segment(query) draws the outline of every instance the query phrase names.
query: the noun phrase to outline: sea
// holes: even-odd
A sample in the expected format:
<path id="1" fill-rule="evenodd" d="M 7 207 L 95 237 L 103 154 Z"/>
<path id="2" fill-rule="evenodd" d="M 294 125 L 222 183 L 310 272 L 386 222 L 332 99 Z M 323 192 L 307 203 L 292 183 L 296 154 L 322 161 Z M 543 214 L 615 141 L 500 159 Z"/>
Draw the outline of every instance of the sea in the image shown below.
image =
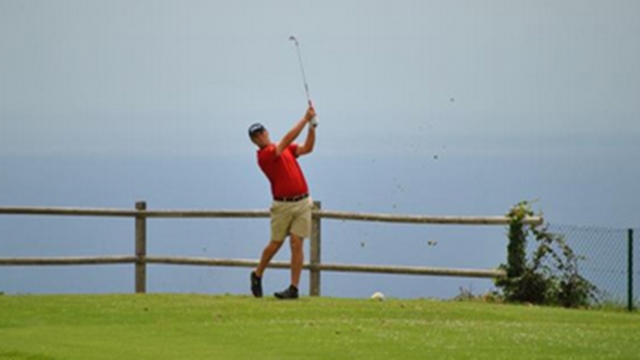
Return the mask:
<path id="1" fill-rule="evenodd" d="M 436 153 L 402 156 L 395 154 L 373 156 L 324 154 L 310 156 L 301 160 L 314 200 L 322 202 L 322 209 L 363 213 L 429 215 L 492 216 L 506 214 L 513 205 L 525 200 L 551 224 L 593 225 L 622 229 L 639 226 L 640 218 L 637 208 L 639 171 L 637 165 L 593 157 L 541 157 L 526 153 L 491 155 L 441 150 Z M 203 210 L 261 210 L 270 207 L 269 185 L 255 163 L 255 154 L 250 152 L 245 155 L 160 156 L 146 155 L 32 155 L 0 156 L 0 206 L 37 206 L 132 209 L 137 201 L 146 201 L 148 209 Z M 505 226 L 396 224 L 323 219 L 322 224 L 322 261 L 327 263 L 441 267 L 445 268 L 492 269 L 506 262 L 507 230 Z M 134 255 L 134 220 L 123 218 L 0 215 L 0 257 L 20 257 Z M 268 241 L 269 219 L 182 219 L 149 219 L 147 225 L 148 255 L 256 260 Z M 80 265 L 76 266 L 0 266 L 0 292 L 7 294 L 130 293 L 134 291 L 134 265 Z M 449 299 L 464 293 L 482 294 L 496 289 L 491 279 L 427 276 L 322 272 L 322 296 L 364 298 L 381 291 L 388 297 Z M 147 292 L 159 293 L 249 294 L 249 269 L 182 265 L 148 265 Z M 289 270 L 269 269 L 265 275 L 264 286 L 267 293 L 280 290 L 289 285 Z M 284 246 L 274 260 L 288 261 L 290 254 L 288 247 Z M 308 276 L 305 270 L 301 285 L 302 293 L 308 292 Z M 304 252 L 309 256 L 308 241 Z"/>

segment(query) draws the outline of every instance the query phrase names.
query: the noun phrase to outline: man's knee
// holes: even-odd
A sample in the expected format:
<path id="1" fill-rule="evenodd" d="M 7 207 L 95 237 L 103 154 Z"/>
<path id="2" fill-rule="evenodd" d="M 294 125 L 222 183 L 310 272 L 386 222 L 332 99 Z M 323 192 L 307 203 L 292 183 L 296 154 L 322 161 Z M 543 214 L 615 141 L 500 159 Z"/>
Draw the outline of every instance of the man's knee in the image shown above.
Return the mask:
<path id="1" fill-rule="evenodd" d="M 290 239 L 290 245 L 292 250 L 302 250 L 303 246 L 303 238 L 293 234 L 291 234 Z"/>
<path id="2" fill-rule="evenodd" d="M 265 252 L 276 252 L 279 250 L 283 243 L 282 241 L 273 241 L 273 240 L 269 242 L 265 248 Z"/>

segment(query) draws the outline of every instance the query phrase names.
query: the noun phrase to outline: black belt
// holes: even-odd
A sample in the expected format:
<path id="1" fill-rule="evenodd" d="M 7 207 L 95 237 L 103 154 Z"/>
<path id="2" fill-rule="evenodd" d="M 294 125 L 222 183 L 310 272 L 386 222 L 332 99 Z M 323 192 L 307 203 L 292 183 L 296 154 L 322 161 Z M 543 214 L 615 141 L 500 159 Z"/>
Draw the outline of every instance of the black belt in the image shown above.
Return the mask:
<path id="1" fill-rule="evenodd" d="M 283 202 L 296 202 L 305 199 L 309 197 L 309 196 L 308 192 L 307 194 L 297 195 L 299 196 L 287 197 L 274 197 L 275 202 L 276 201 Z"/>

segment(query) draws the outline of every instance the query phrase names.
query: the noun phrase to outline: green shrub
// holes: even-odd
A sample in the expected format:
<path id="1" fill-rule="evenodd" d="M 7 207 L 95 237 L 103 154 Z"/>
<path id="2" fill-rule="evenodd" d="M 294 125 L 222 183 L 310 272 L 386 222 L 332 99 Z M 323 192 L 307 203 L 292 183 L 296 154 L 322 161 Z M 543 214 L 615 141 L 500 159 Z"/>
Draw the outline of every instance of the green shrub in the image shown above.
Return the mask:
<path id="1" fill-rule="evenodd" d="M 507 276 L 496 281 L 496 286 L 502 289 L 506 301 L 515 302 L 524 302 L 545 305 L 558 305 L 566 307 L 582 307 L 591 305 L 591 300 L 596 301 L 596 287 L 578 273 L 578 262 L 583 258 L 576 255 L 566 242 L 563 235 L 550 233 L 547 226 L 539 225 L 526 225 L 522 223 L 526 217 L 535 215 L 528 202 L 521 202 L 512 208 L 507 215 L 510 219 L 508 253 L 507 263 L 500 266 L 506 272 Z M 531 235 L 538 245 L 529 260 L 526 255 L 527 240 Z"/>

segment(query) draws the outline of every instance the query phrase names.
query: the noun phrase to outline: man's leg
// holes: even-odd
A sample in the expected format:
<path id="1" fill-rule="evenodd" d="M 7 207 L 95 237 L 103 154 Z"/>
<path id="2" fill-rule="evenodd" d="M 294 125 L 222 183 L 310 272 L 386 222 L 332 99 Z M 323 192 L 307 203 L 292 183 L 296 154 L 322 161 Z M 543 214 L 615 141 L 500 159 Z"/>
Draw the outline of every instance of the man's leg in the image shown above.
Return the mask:
<path id="1" fill-rule="evenodd" d="M 298 293 L 298 289 L 301 273 L 303 266 L 304 255 L 303 250 L 303 237 L 292 234 L 290 235 L 291 257 L 291 285 L 283 291 L 274 293 L 275 297 L 281 299 L 296 299 L 299 297 Z"/>
<path id="2" fill-rule="evenodd" d="M 291 285 L 297 288 L 299 287 L 300 278 L 303 266 L 304 257 L 303 246 L 303 241 L 304 239 L 296 235 L 291 234 L 290 238 L 291 256 Z"/>
<path id="3" fill-rule="evenodd" d="M 274 294 L 276 297 L 282 299 L 298 299 L 298 289 L 304 260 L 303 243 L 304 237 L 310 237 L 312 216 L 312 210 L 313 204 L 310 197 L 297 203 L 294 209 L 294 217 L 290 229 L 291 263 L 291 286 L 282 292 Z"/>
<path id="4" fill-rule="evenodd" d="M 262 277 L 265 270 L 268 265 L 272 259 L 281 247 L 284 241 L 276 241 L 272 240 L 264 249 L 258 266 L 254 272 L 258 277 Z"/>
<path id="5" fill-rule="evenodd" d="M 278 251 L 282 245 L 283 241 L 272 241 L 264 248 L 258 267 L 251 273 L 250 279 L 251 283 L 251 290 L 254 296 L 259 298 L 263 296 L 262 281 L 262 276 L 266 268 L 274 256 Z"/>

